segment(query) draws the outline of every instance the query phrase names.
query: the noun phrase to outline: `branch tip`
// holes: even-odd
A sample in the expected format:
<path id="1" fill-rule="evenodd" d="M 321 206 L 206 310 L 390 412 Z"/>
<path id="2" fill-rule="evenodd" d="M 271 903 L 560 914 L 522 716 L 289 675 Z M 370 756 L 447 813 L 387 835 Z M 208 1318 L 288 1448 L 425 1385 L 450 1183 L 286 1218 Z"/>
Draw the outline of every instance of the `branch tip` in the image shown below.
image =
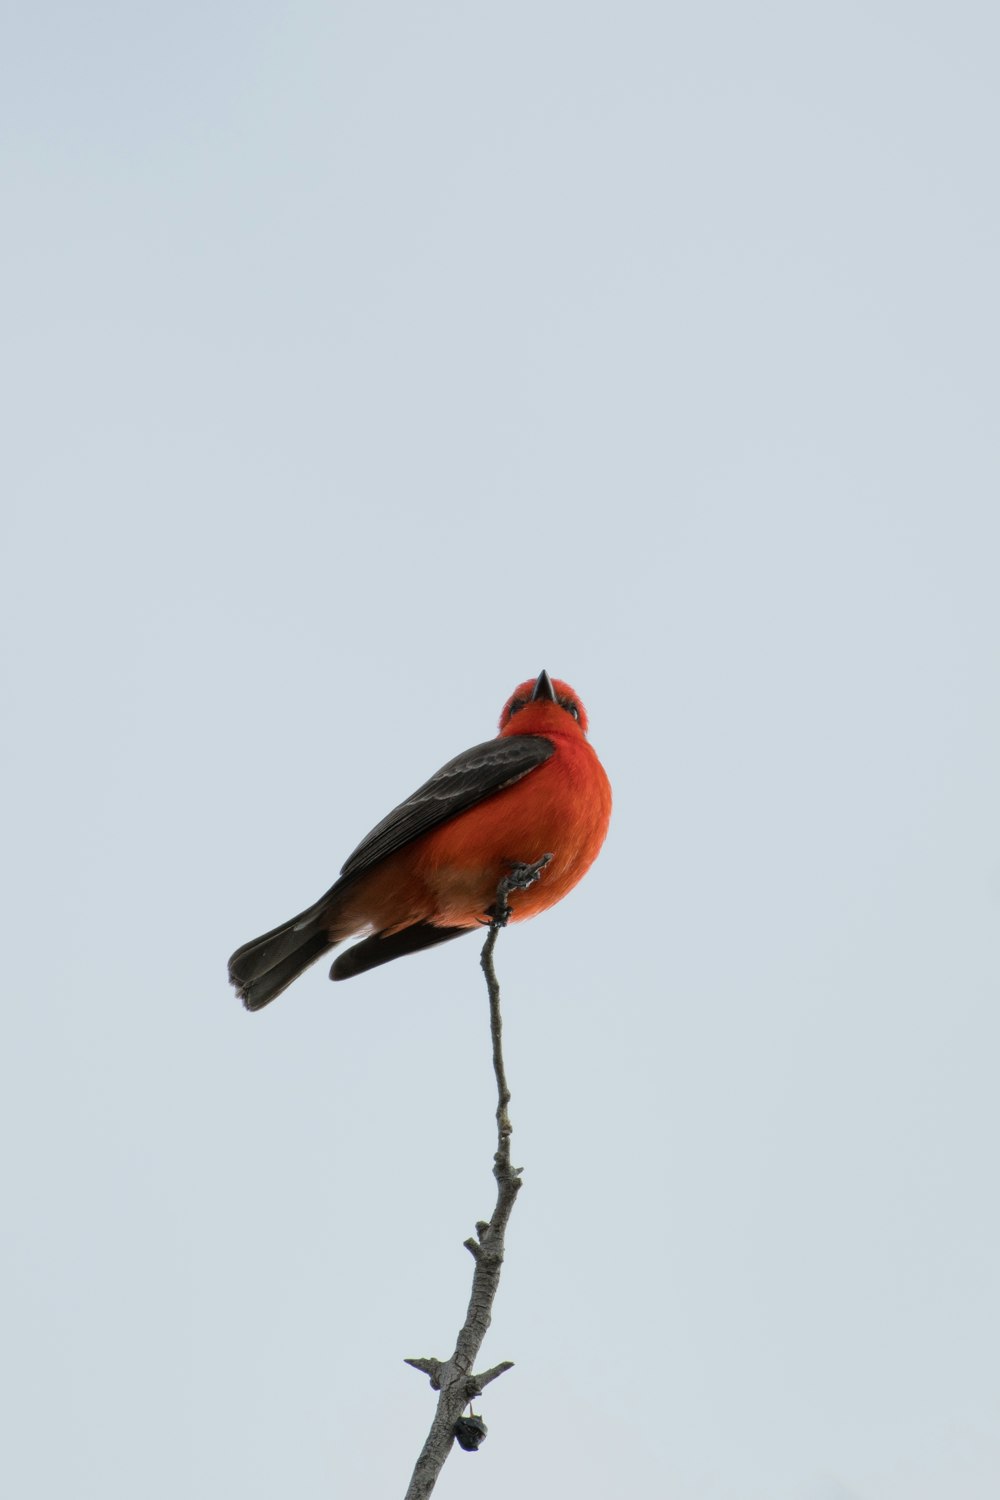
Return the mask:
<path id="1" fill-rule="evenodd" d="M 482 1394 L 482 1390 L 490 1383 L 509 1370 L 514 1367 L 514 1361 L 506 1360 L 481 1373 L 470 1376 L 466 1384 L 466 1391 L 470 1400 Z"/>
<path id="2" fill-rule="evenodd" d="M 403 1361 L 428 1377 L 433 1390 L 441 1390 L 440 1373 L 443 1363 L 435 1358 L 407 1358 Z"/>

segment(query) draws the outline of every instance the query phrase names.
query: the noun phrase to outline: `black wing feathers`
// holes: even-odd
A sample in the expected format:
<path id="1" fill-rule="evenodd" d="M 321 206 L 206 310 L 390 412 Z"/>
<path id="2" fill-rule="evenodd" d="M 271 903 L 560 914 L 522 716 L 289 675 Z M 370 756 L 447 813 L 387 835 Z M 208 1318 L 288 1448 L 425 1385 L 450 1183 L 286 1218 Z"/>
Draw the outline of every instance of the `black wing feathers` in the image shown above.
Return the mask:
<path id="1" fill-rule="evenodd" d="M 461 936 L 474 929 L 433 927 L 430 923 L 413 925 L 387 937 L 375 934 L 345 950 L 333 963 L 330 973 L 331 980 L 343 980 L 400 957 Z"/>
<path id="2" fill-rule="evenodd" d="M 420 835 L 519 780 L 550 758 L 556 749 L 552 741 L 540 736 L 518 735 L 493 739 L 469 749 L 449 762 L 371 830 L 346 861 L 341 872 L 342 878 L 361 874 Z"/>

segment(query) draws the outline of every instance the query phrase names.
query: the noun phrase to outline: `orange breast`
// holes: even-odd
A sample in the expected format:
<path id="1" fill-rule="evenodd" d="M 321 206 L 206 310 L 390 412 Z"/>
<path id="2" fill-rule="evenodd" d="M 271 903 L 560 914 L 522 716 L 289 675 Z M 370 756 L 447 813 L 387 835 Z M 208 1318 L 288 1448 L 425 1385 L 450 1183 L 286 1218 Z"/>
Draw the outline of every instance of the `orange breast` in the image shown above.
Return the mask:
<path id="1" fill-rule="evenodd" d="M 556 754 L 525 778 L 426 834 L 385 861 L 360 884 L 350 904 L 351 930 L 394 931 L 418 921 L 441 926 L 477 926 L 495 901 L 497 884 L 515 862 L 534 862 L 545 852 L 554 856 L 534 886 L 509 898 L 514 920 L 524 920 L 554 905 L 578 882 L 595 859 L 605 839 L 611 812 L 611 788 L 595 753 L 582 737 L 551 734 L 557 745 Z"/>

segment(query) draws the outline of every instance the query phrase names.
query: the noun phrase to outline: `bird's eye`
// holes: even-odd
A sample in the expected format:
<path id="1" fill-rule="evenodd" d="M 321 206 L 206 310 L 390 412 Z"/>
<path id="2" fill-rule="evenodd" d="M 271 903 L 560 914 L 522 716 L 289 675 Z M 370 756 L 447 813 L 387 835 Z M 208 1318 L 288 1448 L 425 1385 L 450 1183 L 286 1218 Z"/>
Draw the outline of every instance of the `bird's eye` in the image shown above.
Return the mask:
<path id="1" fill-rule="evenodd" d="M 572 716 L 575 720 L 579 721 L 580 715 L 577 705 L 570 700 L 566 699 L 560 699 L 560 706 Z"/>
<path id="2" fill-rule="evenodd" d="M 511 717 L 525 706 L 525 700 L 521 698 L 515 698 L 511 703 L 509 711 L 509 717 Z"/>

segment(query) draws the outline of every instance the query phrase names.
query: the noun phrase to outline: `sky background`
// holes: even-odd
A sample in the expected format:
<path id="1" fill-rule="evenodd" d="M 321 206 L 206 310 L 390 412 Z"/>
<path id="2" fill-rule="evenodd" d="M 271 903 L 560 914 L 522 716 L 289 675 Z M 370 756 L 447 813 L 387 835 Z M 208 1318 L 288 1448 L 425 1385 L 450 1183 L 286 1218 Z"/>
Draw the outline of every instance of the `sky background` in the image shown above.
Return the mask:
<path id="1" fill-rule="evenodd" d="M 0 317 L 5 974 L 0 1119 L 4 1143 L 0 1488 L 21 1500 L 401 1496 L 432 1416 L 433 1396 L 403 1357 L 450 1352 L 473 1270 L 462 1241 L 492 1206 L 493 1093 L 478 945 L 467 939 L 332 988 L 320 965 L 263 1014 L 246 1015 L 225 983 L 230 950 L 315 899 L 369 827 L 445 760 L 490 735 L 510 689 L 544 667 L 579 690 L 617 797 L 610 838 L 593 872 L 562 906 L 499 941 L 516 1161 L 526 1169 L 484 1363 L 517 1361 L 480 1404 L 491 1433 L 479 1455 L 452 1454 L 440 1497 L 643 1496 L 688 1500 L 990 1500 L 1000 1493 L 998 1106 L 1000 851 L 998 12 L 991 4 L 708 4 L 90 3 L 43 1 L 6 12 L 0 49 Z"/>

